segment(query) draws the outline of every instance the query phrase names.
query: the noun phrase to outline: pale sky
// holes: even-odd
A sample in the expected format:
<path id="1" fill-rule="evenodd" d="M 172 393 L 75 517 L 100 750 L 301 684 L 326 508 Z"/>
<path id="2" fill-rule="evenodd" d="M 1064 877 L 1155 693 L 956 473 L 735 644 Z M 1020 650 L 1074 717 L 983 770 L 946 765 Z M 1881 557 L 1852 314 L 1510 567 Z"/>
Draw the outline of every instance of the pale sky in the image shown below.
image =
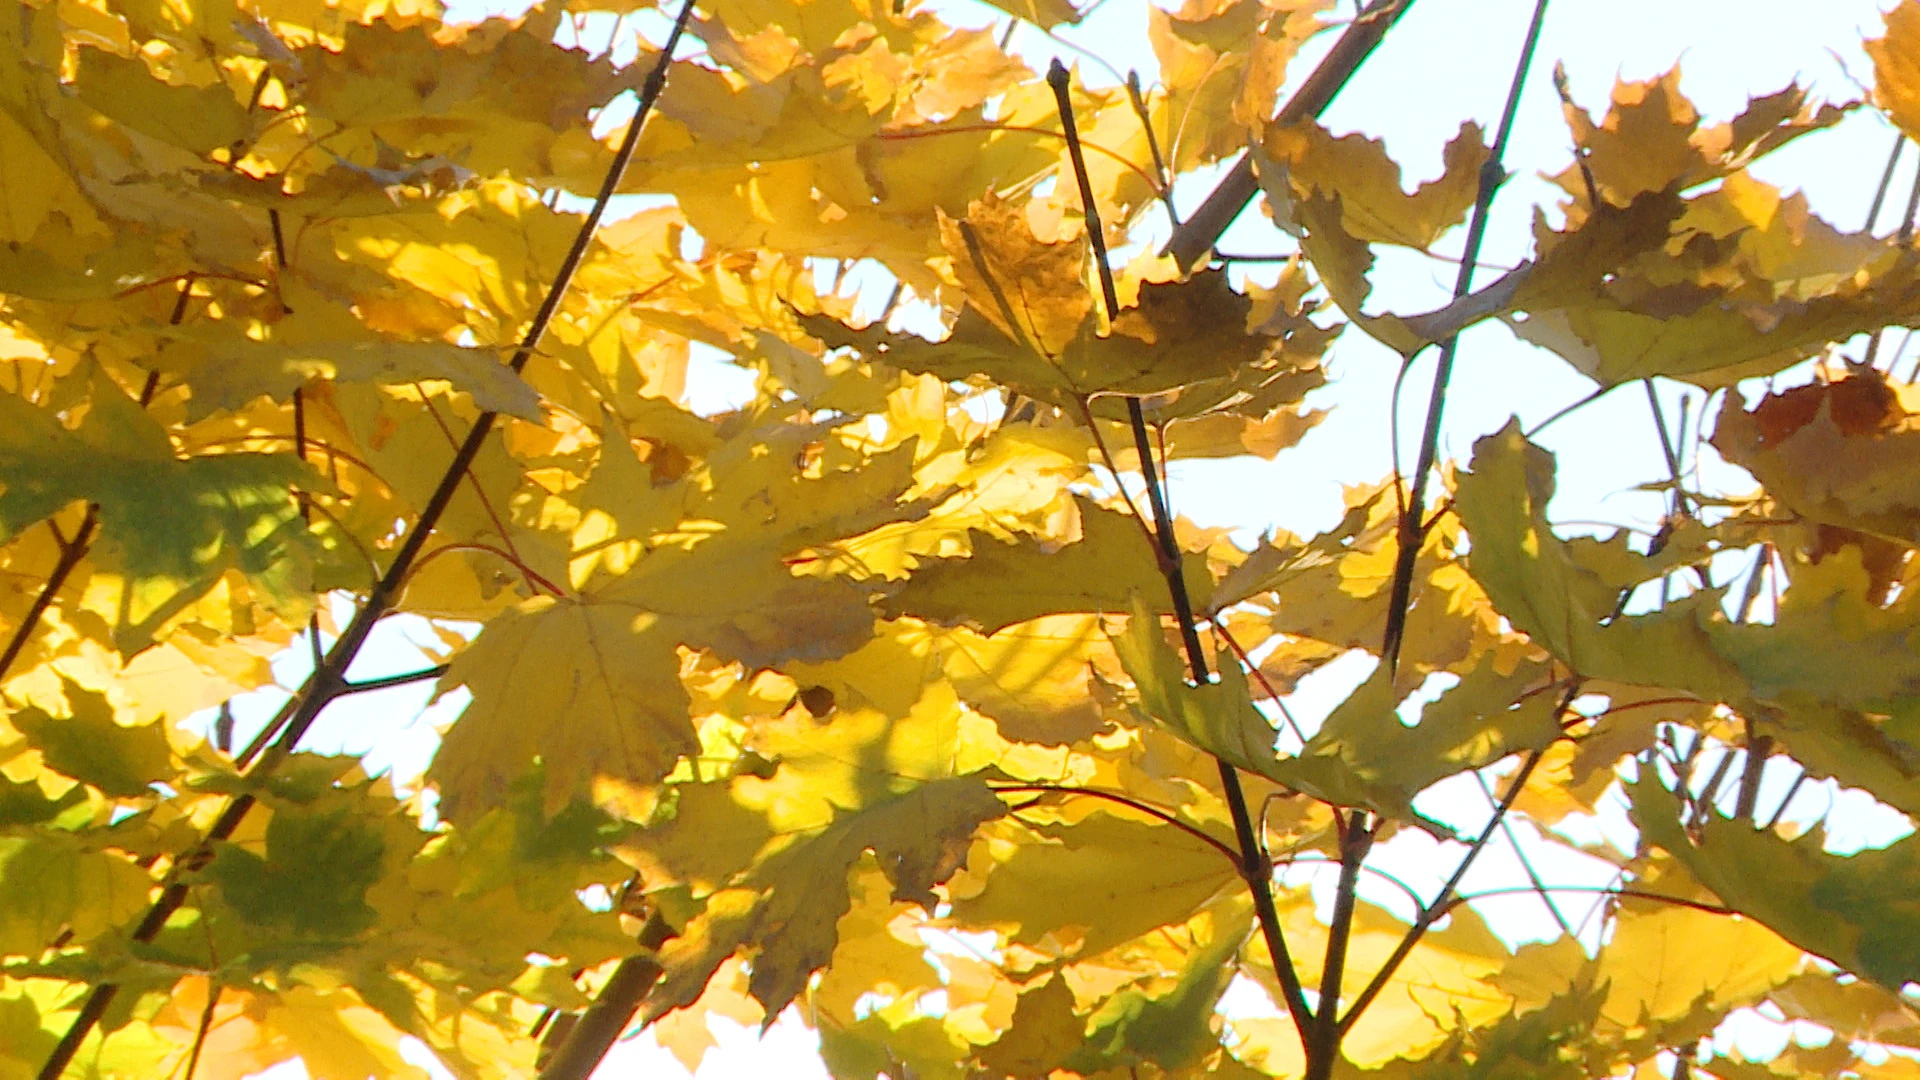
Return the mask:
<path id="1" fill-rule="evenodd" d="M 1515 178 L 1500 192 L 1483 260 L 1509 266 L 1529 255 L 1532 208 L 1554 202 L 1557 191 L 1538 177 L 1570 162 L 1569 138 L 1549 76 L 1555 61 L 1565 62 L 1575 100 L 1592 113 L 1603 112 L 1615 78 L 1646 79 L 1681 63 L 1684 90 L 1710 122 L 1731 119 L 1751 96 L 1777 91 L 1796 79 L 1827 101 L 1859 99 L 1872 70 L 1859 42 L 1881 34 L 1880 5 L 1867 0 L 1559 0 L 1550 11 L 1505 165 Z M 1533 0 L 1419 0 L 1322 119 L 1335 134 L 1356 130 L 1384 139 L 1412 183 L 1438 173 L 1441 147 L 1466 119 L 1496 122 Z M 1173 467 L 1172 494 L 1178 511 L 1204 524 L 1314 532 L 1338 519 L 1341 485 L 1376 480 L 1388 472 L 1388 398 L 1399 357 L 1352 331 L 1330 350 L 1332 383 L 1308 401 L 1332 413 L 1301 445 L 1271 462 L 1184 462 Z M 1553 517 L 1651 529 L 1664 511 L 1661 496 L 1629 489 L 1666 474 L 1644 392 L 1628 387 L 1549 428 L 1539 440 L 1560 456 L 1560 491 Z M 1474 440 L 1518 415 L 1530 426 L 1592 391 L 1590 381 L 1495 323 L 1470 330 L 1462 340 L 1443 433 L 1443 459 L 1464 457 Z M 1893 139 L 1893 130 L 1869 108 L 1772 156 L 1753 171 L 1769 183 L 1806 191 L 1815 212 L 1843 230 L 1860 229 Z M 417 776 L 462 702 L 451 698 L 422 715 L 427 689 L 414 686 L 358 696 L 327 711 L 305 747 L 368 754 L 370 768 Z M 1037 70 L 1058 54 L 1092 85 L 1114 81 L 1087 53 L 1152 83 L 1157 70 L 1145 32 L 1144 0 L 1109 0 L 1085 24 L 1050 37 L 1022 25 L 1011 44 Z M 787 1018 L 756 1043 L 754 1030 L 715 1020 L 720 1047 L 710 1053 L 699 1076 L 822 1076 L 811 1031 Z M 1833 805 L 1829 846 L 1839 851 L 1887 843 L 1911 829 L 1903 817 L 1863 796 L 1807 784 L 1789 817 L 1817 817 Z M 1376 279 L 1375 304 L 1412 313 L 1438 307 L 1447 300 L 1454 268 L 1416 255 L 1386 255 Z M 1378 864 L 1432 895 L 1458 858 L 1458 848 L 1405 833 L 1377 856 Z M 406 641 L 432 635 L 392 619 L 377 631 L 354 677 L 403 672 L 427 663 Z M 688 1075 L 645 1034 L 616 1048 L 597 1075 L 607 1077 Z M 1368 671 L 1365 664 L 1338 664 L 1296 694 L 1294 708 L 1311 727 Z M 1605 884 L 1607 871 L 1583 856 L 1529 842 L 1529 852 L 1545 880 L 1557 884 Z M 1466 776 L 1421 801 L 1428 813 L 1469 826 L 1485 819 L 1486 799 Z M 1553 933 L 1537 899 L 1522 895 L 1481 906 L 1497 928 L 1522 938 Z M 1289 242 L 1253 207 L 1219 245 L 1235 253 L 1287 252 Z M 1467 889 L 1524 881 L 1510 848 L 1496 842 L 1476 866 Z M 1416 446 L 1432 353 L 1416 364 L 1402 424 L 1407 455 Z M 956 26 L 1004 25 L 1007 17 L 976 0 L 941 0 L 936 8 Z M 1753 1056 L 1777 1047 L 1785 1029 L 1751 1020 L 1740 1026 L 1740 1047 Z M 1920 155 L 1908 150 L 1879 229 L 1890 232 Z M 1175 190 L 1182 211 L 1198 203 L 1213 181 L 1201 175 Z M 1580 840 L 1632 834 L 1622 815 L 1595 824 Z M 1329 34 L 1311 45 L 1290 72 L 1297 82 L 1333 39 Z M 1707 461 L 1705 475 L 1736 490 L 1748 486 L 1738 473 Z M 262 692 L 240 712 L 257 723 L 281 698 Z M 1681 386 L 1662 384 L 1670 424 L 1679 420 Z M 299 684 L 302 648 L 279 669 L 283 684 Z M 707 391 L 715 402 L 738 390 L 718 375 Z M 1372 898 L 1405 914 L 1405 903 L 1386 893 Z M 1235 989 L 1227 1007 L 1246 1008 L 1245 992 Z M 1782 779 L 1760 805 L 1778 802 Z M 272 1070 L 276 1080 L 301 1074 L 289 1068 Z M 1459 230 L 1440 249 L 1458 252 Z"/>

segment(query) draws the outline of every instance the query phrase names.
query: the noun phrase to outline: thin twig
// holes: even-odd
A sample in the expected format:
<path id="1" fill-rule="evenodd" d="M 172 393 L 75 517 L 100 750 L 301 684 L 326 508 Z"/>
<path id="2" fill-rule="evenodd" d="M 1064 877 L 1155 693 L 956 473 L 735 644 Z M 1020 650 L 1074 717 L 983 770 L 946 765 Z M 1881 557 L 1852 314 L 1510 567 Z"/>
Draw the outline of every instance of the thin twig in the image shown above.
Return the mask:
<path id="1" fill-rule="evenodd" d="M 1572 934 L 1572 927 L 1546 890 L 1544 883 L 1521 844 L 1510 818 L 1503 818 L 1500 823 L 1503 835 L 1513 850 L 1531 886 L 1563 933 Z M 1498 801 L 1492 789 L 1481 772 L 1475 770 L 1472 774 L 1487 800 L 1490 810 L 1497 809 Z"/>
<path id="2" fill-rule="evenodd" d="M 1453 906 L 1454 897 L 1459 885 L 1510 809 L 1544 756 L 1544 751 L 1536 750 L 1529 753 L 1515 777 L 1507 794 L 1496 808 L 1492 819 L 1473 843 L 1432 904 L 1424 909 L 1366 987 L 1355 998 L 1347 1013 L 1339 1020 L 1338 1031 L 1343 1036 L 1364 1013 L 1433 924 Z M 1531 891 L 1528 887 L 1516 891 Z"/>
<path id="3" fill-rule="evenodd" d="M 347 686 L 343 675 L 380 619 L 393 608 L 408 570 L 423 548 L 490 433 L 498 414 L 483 412 L 424 506 L 387 570 L 301 691 L 293 696 L 249 750 L 249 760 L 241 763 L 250 779 L 263 778 L 279 768 L 321 712 Z M 664 86 L 674 52 L 692 15 L 693 0 L 687 0 L 640 92 L 637 111 L 590 210 L 509 365 L 518 374 L 532 357 L 584 257 L 638 144 L 640 134 Z M 69 1027 L 43 1064 L 39 1080 L 57 1080 L 112 1004 L 121 987 L 114 983 L 97 984 Z M 134 941 L 150 942 L 187 899 L 187 887 L 177 879 L 166 886 L 131 934 Z M 231 837 L 255 802 L 252 794 L 240 794 L 228 803 L 196 850 Z"/>
<path id="4" fill-rule="evenodd" d="M 1561 408 L 1533 427 L 1523 431 L 1523 438 L 1534 440 L 1540 432 L 1582 408 L 1593 403 L 1614 390 L 1618 384 L 1600 387 L 1581 398 Z"/>
<path id="5" fill-rule="evenodd" d="M 308 443 L 304 392 L 302 387 L 296 386 L 292 392 L 291 401 L 293 417 L 293 435 L 296 456 L 303 465 L 308 461 Z M 304 491 L 298 491 L 294 494 L 304 522 L 311 525 L 311 497 Z"/>
<path id="6" fill-rule="evenodd" d="M 1809 773 L 1803 769 L 1790 786 L 1773 813 L 1763 827 L 1767 831 L 1772 831 L 1779 822 L 1802 786 L 1809 777 Z"/>
<path id="7" fill-rule="evenodd" d="M 1242 858 L 1235 849 L 1203 830 L 1171 813 L 1149 803 L 1118 792 L 1044 783 L 990 784 L 994 792 L 1041 792 L 1083 796 L 1099 799 L 1122 805 L 1175 827 L 1214 848 L 1238 867 Z"/>
<path id="8" fill-rule="evenodd" d="M 1590 161 L 1590 148 L 1577 142 L 1573 149 L 1574 159 L 1582 179 L 1588 205 L 1589 212 L 1598 212 L 1602 202 Z M 1570 84 L 1563 62 L 1556 62 L 1552 75 L 1552 82 L 1562 106 L 1562 110 L 1570 119 L 1579 109 L 1572 96 Z"/>
<path id="9" fill-rule="evenodd" d="M 1678 444 L 1669 431 L 1663 408 L 1652 380 L 1648 378 L 1642 381 L 1672 485 L 1668 514 L 1668 525 L 1675 524 L 1682 513 L 1693 513 L 1690 498 L 1683 488 L 1683 472 Z M 1695 564 L 1692 568 L 1701 589 L 1712 589 L 1712 581 L 1706 568 Z M 1663 608 L 1668 600 L 1668 577 L 1663 575 L 1661 581 L 1662 592 L 1661 601 Z M 1656 543 L 1663 543 L 1668 531 L 1663 527 Z M 1658 554 L 1657 550 L 1650 550 L 1649 555 Z"/>
<path id="10" fill-rule="evenodd" d="M 1224 795 L 1234 824 L 1240 855 L 1240 871 L 1253 896 L 1256 912 L 1289 1013 L 1303 1039 L 1313 1019 L 1283 934 L 1273 896 L 1271 863 L 1256 831 L 1239 777 L 1231 764 L 1216 758 Z M 1188 664 L 1197 686 L 1211 682 L 1201 646 L 1178 554 L 1178 549 L 1138 398 L 1128 397 L 1129 416 L 1155 522 L 1154 530 L 1161 567 L 1179 621 Z M 1098 213 L 1080 147 L 1069 91 L 1069 73 L 1056 59 L 1048 75 L 1067 138 L 1084 208 L 1108 323 L 1118 316 L 1119 307 Z"/>
<path id="11" fill-rule="evenodd" d="M 1895 237 L 1896 246 L 1904 248 L 1911 244 L 1916 224 L 1916 215 L 1920 213 L 1920 171 L 1917 171 L 1902 221 Z M 1869 367 L 1874 367 L 1886 330 L 1884 326 L 1876 330 L 1870 341 L 1862 365 Z"/>
<path id="12" fill-rule="evenodd" d="M 1697 821 L 1704 821 L 1711 815 L 1712 809 L 1717 803 L 1719 792 L 1731 767 L 1736 752 L 1730 747 L 1724 750 L 1717 766 L 1699 793 L 1691 797 L 1688 818 L 1683 824 L 1690 825 Z"/>
<path id="13" fill-rule="evenodd" d="M 1892 180 L 1907 140 L 1904 132 L 1896 129 L 1894 140 L 1885 168 L 1875 191 L 1866 219 L 1865 228 L 1867 232 L 1871 233 L 1876 224 L 1886 197 L 1890 190 Z"/>
<path id="14" fill-rule="evenodd" d="M 1771 570 L 1771 556 L 1770 545 L 1763 544 L 1756 551 L 1752 567 L 1749 572 L 1733 622 L 1743 624 L 1749 620 L 1762 588 L 1765 583 L 1765 573 Z"/>
<path id="15" fill-rule="evenodd" d="M 277 209 L 269 209 L 268 214 L 275 256 L 276 265 L 282 269 L 286 269 L 289 265 L 280 213 Z"/>
<path id="16" fill-rule="evenodd" d="M 1426 481 L 1436 465 L 1441 424 L 1459 338 L 1457 331 L 1442 341 L 1416 466 L 1410 480 L 1407 511 L 1400 519 L 1399 540 L 1381 657 L 1390 674 L 1397 671 L 1418 553 L 1424 541 L 1424 516 Z M 1454 292 L 1456 300 L 1469 294 L 1490 217 L 1491 204 L 1505 177 L 1503 162 L 1528 73 L 1544 23 L 1549 0 L 1538 0 L 1514 72 L 1494 143 L 1482 170 Z"/>
<path id="17" fill-rule="evenodd" d="M 1076 395 L 1075 399 L 1094 442 L 1097 451 L 1114 479 L 1115 486 L 1130 515 L 1138 524 L 1151 543 L 1155 543 L 1156 553 L 1158 546 L 1146 517 L 1140 513 L 1131 496 L 1126 489 L 1116 462 L 1099 429 L 1099 423 L 1092 411 L 1090 401 L 1084 396 Z"/>
<path id="18" fill-rule="evenodd" d="M 1156 193 L 1167 212 L 1171 228 L 1177 229 L 1180 223 L 1175 205 L 1172 198 L 1172 185 L 1169 170 L 1152 123 L 1151 116 L 1143 95 L 1137 70 L 1130 70 L 1126 82 L 1126 87 L 1131 105 L 1142 127 L 1149 149 L 1158 183 L 1156 187 Z"/>
<path id="19" fill-rule="evenodd" d="M 431 680 L 437 679 L 446 674 L 451 665 L 443 663 L 427 669 L 368 679 L 352 681 L 345 684 L 337 696 L 342 697 L 354 694 L 369 692 Z"/>
<path id="20" fill-rule="evenodd" d="M 1682 487 L 1682 469 L 1677 446 L 1670 434 L 1662 406 L 1652 379 L 1641 379 L 1653 418 L 1664 459 L 1673 485 L 1673 505 L 1671 510 L 1676 513 L 1687 508 L 1688 499 Z"/>
<path id="21" fill-rule="evenodd" d="M 1763 778 L 1765 766 L 1771 754 L 1773 742 L 1772 738 L 1757 731 L 1757 725 L 1752 717 L 1746 719 L 1746 755 L 1736 803 L 1735 818 L 1739 820 L 1755 821 L 1760 784 Z"/>

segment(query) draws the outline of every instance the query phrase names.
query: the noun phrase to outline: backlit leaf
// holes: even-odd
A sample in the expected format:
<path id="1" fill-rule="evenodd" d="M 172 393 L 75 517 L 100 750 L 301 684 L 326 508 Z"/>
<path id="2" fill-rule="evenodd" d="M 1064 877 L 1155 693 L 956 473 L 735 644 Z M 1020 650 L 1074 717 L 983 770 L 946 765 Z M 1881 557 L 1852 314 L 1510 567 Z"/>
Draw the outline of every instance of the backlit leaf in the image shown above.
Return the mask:
<path id="1" fill-rule="evenodd" d="M 1710 626 L 1719 616 L 1718 609 L 1691 598 L 1649 615 L 1619 616 L 1614 610 L 1619 594 L 1593 573 L 1576 566 L 1544 515 L 1554 492 L 1551 456 L 1523 438 L 1516 420 L 1500 432 L 1476 441 L 1471 473 L 1461 476 L 1454 505 L 1475 541 L 1466 563 L 1502 615 L 1580 675 L 1641 684 L 1685 687 L 1709 694 L 1738 696 L 1742 682 L 1709 645 Z"/>
<path id="2" fill-rule="evenodd" d="M 116 389 L 104 385 L 95 391 L 88 414 L 76 431 L 63 427 L 57 418 L 11 394 L 0 399 L 0 485 L 0 534 L 10 537 L 78 500 L 99 505 L 103 568 L 118 574 L 116 644 L 129 655 L 147 646 L 166 621 L 193 602 L 230 569 L 244 573 L 268 602 L 296 614 L 309 603 L 307 584 L 318 544 L 301 519 L 290 488 L 312 477 L 288 455 L 225 454 L 179 459 L 162 428 Z"/>
<path id="3" fill-rule="evenodd" d="M 1913 948 L 1912 924 L 1918 915 L 1909 884 L 1920 871 L 1914 843 L 1904 840 L 1884 849 L 1860 852 L 1844 858 L 1823 851 L 1823 830 L 1816 827 L 1791 842 L 1710 811 L 1696 824 L 1698 838 L 1689 838 L 1679 826 L 1678 805 L 1672 794 L 1648 778 L 1631 787 L 1635 820 L 1648 838 L 1670 852 L 1726 903 L 1808 951 L 1841 964 L 1896 993 L 1920 971 L 1920 953 Z"/>
<path id="4" fill-rule="evenodd" d="M 48 767 L 98 788 L 106 795 L 125 798 L 147 794 L 151 785 L 172 776 L 171 751 L 162 725 L 124 726 L 116 722 L 112 709 L 103 696 L 85 689 L 70 680 L 62 680 L 72 714 L 58 719 L 32 706 L 14 713 L 7 720 L 39 751 Z"/>
<path id="5" fill-rule="evenodd" d="M 817 835 L 801 838 L 762 863 L 737 884 L 710 896 L 698 925 L 663 951 L 667 980 L 648 997 L 643 1015 L 656 1016 L 693 1000 L 718 964 L 743 945 L 756 947 L 750 990 L 769 1015 L 777 1014 L 805 986 L 808 976 L 832 956 L 838 919 L 850 908 L 847 875 L 864 851 L 872 850 L 892 883 L 895 898 L 931 904 L 934 889 L 964 863 L 967 841 L 978 824 L 1004 814 L 1005 806 L 976 776 L 931 781 L 892 799 L 843 815 Z"/>

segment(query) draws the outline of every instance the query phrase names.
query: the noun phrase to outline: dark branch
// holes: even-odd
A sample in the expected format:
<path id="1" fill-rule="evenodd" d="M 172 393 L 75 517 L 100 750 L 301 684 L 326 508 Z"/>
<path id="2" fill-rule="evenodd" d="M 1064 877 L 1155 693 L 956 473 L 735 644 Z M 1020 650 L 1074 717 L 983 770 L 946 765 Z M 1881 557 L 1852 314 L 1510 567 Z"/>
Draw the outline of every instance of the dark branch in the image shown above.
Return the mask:
<path id="1" fill-rule="evenodd" d="M 498 414 L 482 413 L 420 513 L 391 564 L 313 674 L 238 762 L 251 780 L 263 778 L 279 768 L 323 709 L 349 687 L 342 674 L 356 657 L 376 623 L 393 608 L 405 578 L 487 439 Z M 671 58 L 692 14 L 693 2 L 687 0 L 642 88 L 638 108 L 598 194 L 541 305 L 513 357 L 511 368 L 518 373 L 533 355 L 585 255 L 636 148 L 640 134 L 664 85 Z M 43 1064 L 39 1080 L 58 1080 L 120 991 L 116 983 L 97 984 L 69 1028 Z M 187 898 L 187 887 L 177 880 L 168 884 L 133 932 L 134 941 L 150 942 Z M 198 848 L 230 838 L 254 803 L 251 795 L 241 794 L 228 804 Z"/>
<path id="2" fill-rule="evenodd" d="M 1215 758 L 1224 793 L 1235 827 L 1241 873 L 1251 892 L 1263 935 L 1292 1020 L 1303 1034 L 1313 1019 L 1282 931 L 1272 890 L 1271 861 L 1258 836 L 1238 775 L 1228 762 Z M 1127 397 L 1129 418 L 1155 522 L 1151 535 L 1180 626 L 1190 672 L 1197 686 L 1211 682 L 1184 580 L 1171 518 L 1138 397 Z M 1082 155 L 1070 98 L 1068 73 L 1056 58 L 1048 75 L 1065 131 L 1082 200 L 1109 325 L 1118 316 L 1119 306 L 1101 224 Z"/>

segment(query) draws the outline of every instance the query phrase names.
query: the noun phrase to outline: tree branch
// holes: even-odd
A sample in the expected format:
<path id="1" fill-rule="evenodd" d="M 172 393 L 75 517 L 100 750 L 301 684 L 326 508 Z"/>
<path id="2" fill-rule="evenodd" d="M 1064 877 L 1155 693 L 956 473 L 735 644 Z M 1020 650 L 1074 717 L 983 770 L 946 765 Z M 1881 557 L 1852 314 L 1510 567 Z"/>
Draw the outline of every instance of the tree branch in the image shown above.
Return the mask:
<path id="1" fill-rule="evenodd" d="M 1321 976 L 1320 993 L 1310 1051 L 1307 1056 L 1306 1080 L 1329 1080 L 1337 1060 L 1342 1032 L 1338 1021 L 1340 993 L 1357 899 L 1359 875 L 1375 836 L 1374 825 L 1365 811 L 1355 809 L 1342 821 L 1337 810 L 1335 820 L 1340 832 L 1341 866 Z"/>
<path id="2" fill-rule="evenodd" d="M 1259 838 L 1239 779 L 1232 766 L 1216 757 L 1223 790 L 1235 827 L 1241 873 L 1251 892 L 1264 937 L 1291 1016 L 1303 1039 L 1313 1019 L 1282 932 L 1273 895 L 1271 861 Z M 1138 397 L 1127 397 L 1129 417 L 1155 523 L 1156 552 L 1179 622 L 1190 672 L 1198 686 L 1211 682 L 1184 580 L 1170 514 Z M 1082 154 L 1070 98 L 1068 71 L 1055 59 L 1047 77 L 1055 95 L 1077 179 L 1109 324 L 1118 316 L 1119 306 L 1098 211 Z"/>
<path id="3" fill-rule="evenodd" d="M 1286 126 L 1318 119 L 1394 24 L 1410 9 L 1414 0 L 1375 0 L 1351 25 L 1274 119 L 1275 125 Z M 1177 227 L 1162 253 L 1172 255 L 1182 268 L 1192 268 L 1210 251 L 1259 190 L 1250 153 L 1243 153 L 1220 183 L 1188 219 Z"/>
<path id="4" fill-rule="evenodd" d="M 482 413 L 426 503 L 387 570 L 301 691 L 284 707 L 240 762 L 250 780 L 262 779 L 280 766 L 328 703 L 348 689 L 343 674 L 359 652 L 376 623 L 395 606 L 407 574 L 486 441 L 498 414 Z M 637 110 L 593 204 L 509 365 L 516 373 L 523 369 L 544 335 L 585 255 L 637 146 L 641 132 L 664 86 L 673 54 L 691 16 L 694 0 L 687 0 L 642 88 Z M 119 985 L 105 982 L 95 987 L 77 1016 L 43 1064 L 39 1080 L 58 1080 L 89 1034 L 105 1014 L 119 991 Z M 150 942 L 187 897 L 187 887 L 176 879 L 165 887 L 132 934 L 134 941 Z M 230 838 L 254 803 L 253 795 L 242 793 L 228 804 L 194 852 L 175 864 L 190 865 L 213 843 Z"/>
<path id="5" fill-rule="evenodd" d="M 1453 898 L 1460 883 L 1501 823 L 1543 757 L 1543 750 L 1529 753 L 1504 798 L 1496 809 L 1491 820 L 1475 840 L 1432 904 L 1425 908 L 1370 982 L 1354 1000 L 1346 1015 L 1339 1019 L 1338 1030 L 1342 1037 L 1361 1016 L 1434 923 L 1453 906 Z M 1532 891 L 1530 886 L 1517 891 Z"/>
<path id="6" fill-rule="evenodd" d="M 1443 340 L 1433 382 L 1416 467 L 1411 478 L 1407 504 L 1399 523 L 1399 540 L 1381 657 L 1390 673 L 1396 671 L 1409 607 L 1413 575 L 1426 530 L 1424 523 L 1426 481 L 1436 464 L 1441 423 L 1459 337 L 1456 331 Z M 1479 175 L 1479 186 L 1453 294 L 1457 300 L 1469 296 L 1494 197 L 1505 178 L 1503 163 L 1525 82 L 1543 27 L 1549 0 L 1538 0 L 1514 72 L 1493 147 Z"/>
<path id="7" fill-rule="evenodd" d="M 656 951 L 675 935 L 668 923 L 656 912 L 650 915 L 640 931 L 639 941 L 646 952 L 628 957 L 619 963 L 591 1005 L 578 1018 L 540 1069 L 539 1080 L 586 1080 L 611 1048 L 660 978 L 662 970 Z"/>

